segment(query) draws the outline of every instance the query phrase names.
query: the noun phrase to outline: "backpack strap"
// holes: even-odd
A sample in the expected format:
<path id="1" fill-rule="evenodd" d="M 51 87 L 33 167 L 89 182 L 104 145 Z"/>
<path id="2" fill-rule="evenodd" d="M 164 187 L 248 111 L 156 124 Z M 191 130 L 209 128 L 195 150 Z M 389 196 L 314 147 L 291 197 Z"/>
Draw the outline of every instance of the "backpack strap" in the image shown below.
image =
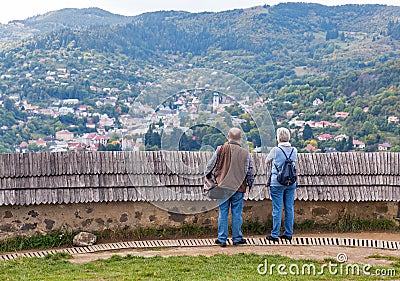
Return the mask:
<path id="1" fill-rule="evenodd" d="M 278 148 L 282 151 L 285 156 L 286 160 L 288 160 L 288 158 L 286 154 L 282 148 L 278 146 Z"/>
<path id="2" fill-rule="evenodd" d="M 288 158 L 288 156 L 287 156 L 285 152 L 282 148 L 278 146 L 278 147 L 283 153 L 286 159 L 286 160 L 290 160 L 291 162 L 291 159 L 290 159 L 294 150 L 294 148 L 292 148 L 291 152 Z M 276 164 L 274 162 L 274 165 L 278 172 L 279 172 L 279 170 Z"/>
<path id="3" fill-rule="evenodd" d="M 291 157 L 294 150 L 294 148 L 292 148 L 291 152 L 288 158 L 289 159 L 291 160 Z M 292 160 L 292 162 L 293 162 L 293 161 Z"/>
<path id="4" fill-rule="evenodd" d="M 292 160 L 290 159 L 294 150 L 294 148 L 292 148 L 291 152 L 289 156 L 289 158 L 281 147 L 278 147 L 284 154 L 286 158 L 286 160 Z"/>

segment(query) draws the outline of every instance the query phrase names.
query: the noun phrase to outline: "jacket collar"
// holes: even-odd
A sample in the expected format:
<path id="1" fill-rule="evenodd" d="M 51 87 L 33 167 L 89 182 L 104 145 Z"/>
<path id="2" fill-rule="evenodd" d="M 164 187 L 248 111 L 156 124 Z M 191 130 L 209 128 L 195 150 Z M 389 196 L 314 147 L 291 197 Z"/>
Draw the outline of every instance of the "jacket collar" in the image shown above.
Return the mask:
<path id="1" fill-rule="evenodd" d="M 227 143 L 237 145 L 241 147 L 241 146 L 238 142 L 232 141 L 230 141 Z"/>
<path id="2" fill-rule="evenodd" d="M 278 146 L 289 147 L 291 147 L 291 143 L 289 142 L 282 142 L 278 144 Z"/>

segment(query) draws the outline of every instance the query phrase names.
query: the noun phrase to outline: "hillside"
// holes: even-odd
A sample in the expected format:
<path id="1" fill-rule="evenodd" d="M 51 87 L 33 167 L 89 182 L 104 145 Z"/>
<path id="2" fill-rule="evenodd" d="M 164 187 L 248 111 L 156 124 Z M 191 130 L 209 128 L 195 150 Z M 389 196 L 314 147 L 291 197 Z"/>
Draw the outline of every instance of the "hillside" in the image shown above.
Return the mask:
<path id="1" fill-rule="evenodd" d="M 20 40 L 34 36 L 41 35 L 47 32 L 58 30 L 65 28 L 78 29 L 84 29 L 89 27 L 120 24 L 124 24 L 130 22 L 133 18 L 110 13 L 110 12 L 97 8 L 85 8 L 81 9 L 69 8 L 50 12 L 41 15 L 37 15 L 23 20 L 17 20 L 11 21 L 7 24 L 0 24 L 0 43 L 5 43 Z"/>
<path id="2" fill-rule="evenodd" d="M 293 140 L 302 148 L 314 138 L 313 146 L 339 148 L 339 144 L 332 140 L 325 142 L 315 139 L 318 134 L 327 133 L 332 135 L 345 134 L 363 141 L 371 151 L 377 150 L 380 143 L 389 141 L 393 147 L 400 144 L 398 123 L 388 121 L 390 116 L 399 118 L 400 108 L 399 88 L 400 76 L 400 35 L 400 7 L 377 5 L 350 5 L 330 7 L 317 4 L 288 3 L 274 6 L 264 6 L 214 13 L 192 13 L 168 11 L 149 13 L 129 18 L 111 14 L 99 9 L 70 10 L 66 9 L 30 18 L 21 22 L 26 30 L 20 29 L 23 34 L 38 34 L 31 38 L 4 44 L 0 52 L 1 91 L 3 98 L 15 96 L 42 107 L 50 106 L 51 102 L 64 99 L 79 99 L 84 105 L 88 105 L 96 112 L 105 113 L 117 119 L 130 108 L 127 99 L 136 97 L 146 84 L 174 71 L 193 68 L 206 68 L 219 69 L 235 75 L 247 82 L 263 97 L 275 122 L 290 126 L 300 135 Z M 44 137 L 58 130 L 75 125 L 75 133 L 82 133 L 86 131 L 82 118 L 62 118 L 46 120 L 28 119 L 29 112 L 8 106 L 14 115 L 2 120 L 0 126 L 12 127 L 20 120 L 26 122 L 26 127 L 4 132 L 4 151 L 12 150 L 13 145 L 37 137 Z M 313 127 L 312 139 L 300 137 L 305 125 L 296 126 L 301 121 L 340 123 L 341 127 Z M 111 96 L 117 97 L 118 111 L 97 106 L 95 101 Z M 346 112 L 350 115 L 345 119 L 335 118 L 335 112 Z M 1 32 L 10 32 L 11 24 L 3 28 Z M 116 89 L 114 93 L 100 89 Z M 318 98 L 322 103 L 312 105 Z"/>

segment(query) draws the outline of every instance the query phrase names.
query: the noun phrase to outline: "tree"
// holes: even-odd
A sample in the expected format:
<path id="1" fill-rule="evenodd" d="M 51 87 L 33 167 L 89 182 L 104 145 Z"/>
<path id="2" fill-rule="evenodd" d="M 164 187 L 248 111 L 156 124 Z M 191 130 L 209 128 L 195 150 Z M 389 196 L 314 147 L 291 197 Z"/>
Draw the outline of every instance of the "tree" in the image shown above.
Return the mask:
<path id="1" fill-rule="evenodd" d="M 370 134 L 366 136 L 365 137 L 365 143 L 368 145 L 376 144 L 378 143 L 380 139 L 380 135 L 378 134 Z"/>
<path id="2" fill-rule="evenodd" d="M 349 136 L 348 140 L 347 141 L 347 151 L 349 151 L 353 149 L 353 136 Z"/>
<path id="3" fill-rule="evenodd" d="M 251 142 L 256 147 L 261 147 L 261 140 L 259 132 L 260 131 L 256 128 L 252 128 L 247 134 L 246 132 L 247 141 Z"/>
<path id="4" fill-rule="evenodd" d="M 118 114 L 116 108 L 110 104 L 105 104 L 99 108 L 99 112 L 102 114 L 106 114 L 109 118 L 118 118 Z"/>
<path id="5" fill-rule="evenodd" d="M 93 115 L 92 120 L 93 123 L 96 124 L 98 123 L 100 119 L 99 116 L 100 115 Z"/>
<path id="6" fill-rule="evenodd" d="M 397 146 L 393 146 L 390 150 L 390 152 L 400 152 L 400 145 L 395 145 Z"/>
<path id="7" fill-rule="evenodd" d="M 363 136 L 371 134 L 373 134 L 377 133 L 378 129 L 376 125 L 369 121 L 365 121 L 361 129 L 361 133 Z"/>
<path id="8" fill-rule="evenodd" d="M 16 108 L 15 107 L 14 103 L 11 99 L 7 98 L 5 98 L 4 101 L 4 107 L 7 111 L 12 112 L 14 112 Z"/>
<path id="9" fill-rule="evenodd" d="M 162 136 L 162 149 L 167 150 L 178 150 L 179 142 L 183 133 L 182 129 L 179 128 L 175 126 L 170 134 L 163 132 L 161 138 Z"/>
<path id="10" fill-rule="evenodd" d="M 239 103 L 235 102 L 234 104 L 229 106 L 225 108 L 225 111 L 229 113 L 232 116 L 238 116 L 244 113 L 244 112 Z"/>
<path id="11" fill-rule="evenodd" d="M 214 134 L 210 136 L 210 145 L 215 148 L 223 144 L 226 140 L 225 136 L 221 134 Z"/>
<path id="12" fill-rule="evenodd" d="M 164 126 L 164 124 L 161 118 L 160 118 L 158 123 L 157 124 L 160 128 Z"/>
<path id="13" fill-rule="evenodd" d="M 342 99 L 337 99 L 339 100 L 335 100 L 333 103 L 333 107 L 335 111 L 342 111 L 344 110 L 346 106 L 344 102 L 343 103 Z"/>
<path id="14" fill-rule="evenodd" d="M 58 119 L 59 119 L 61 123 L 68 125 L 76 125 L 76 117 L 71 113 L 67 113 L 69 114 L 59 116 Z"/>
<path id="15" fill-rule="evenodd" d="M 121 143 L 119 141 L 113 140 L 115 141 L 108 141 L 106 147 L 105 146 L 105 151 L 119 151 L 123 150 L 121 148 Z"/>
<path id="16" fill-rule="evenodd" d="M 146 132 L 145 137 L 145 143 L 146 149 L 152 147 L 156 146 L 159 148 L 161 148 L 161 137 L 159 133 L 153 131 L 154 129 L 154 124 L 151 124 L 148 131 Z"/>
<path id="17" fill-rule="evenodd" d="M 336 144 L 336 149 L 341 152 L 343 152 L 347 151 L 347 142 L 346 138 L 343 138 L 341 141 L 337 141 Z"/>
<path id="18" fill-rule="evenodd" d="M 314 138 L 313 133 L 313 131 L 311 127 L 307 124 L 304 126 L 303 135 L 303 140 L 307 140 L 312 139 Z"/>
<path id="19" fill-rule="evenodd" d="M 331 39 L 335 39 L 339 37 L 339 33 L 337 29 L 333 29 L 335 30 L 331 30 L 327 31 L 326 36 L 326 41 L 330 40 Z"/>
<path id="20" fill-rule="evenodd" d="M 28 146 L 29 151 L 32 152 L 37 152 L 46 150 L 44 148 L 39 146 L 35 143 L 30 143 Z"/>
<path id="21" fill-rule="evenodd" d="M 316 140 L 312 139 L 307 141 L 304 143 L 312 145 L 314 148 L 318 148 L 318 142 Z"/>
<path id="22" fill-rule="evenodd" d="M 365 117 L 365 113 L 362 108 L 358 107 L 355 107 L 353 111 L 353 112 L 352 116 L 354 121 L 364 121 L 366 116 Z"/>

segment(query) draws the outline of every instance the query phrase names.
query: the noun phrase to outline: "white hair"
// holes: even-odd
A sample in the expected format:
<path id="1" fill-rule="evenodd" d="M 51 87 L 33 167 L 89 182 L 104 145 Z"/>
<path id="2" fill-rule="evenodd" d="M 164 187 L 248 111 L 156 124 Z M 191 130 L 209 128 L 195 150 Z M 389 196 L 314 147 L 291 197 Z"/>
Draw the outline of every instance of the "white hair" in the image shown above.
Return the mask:
<path id="1" fill-rule="evenodd" d="M 277 138 L 278 142 L 289 142 L 290 138 L 290 132 L 287 128 L 281 127 L 277 129 Z"/>

